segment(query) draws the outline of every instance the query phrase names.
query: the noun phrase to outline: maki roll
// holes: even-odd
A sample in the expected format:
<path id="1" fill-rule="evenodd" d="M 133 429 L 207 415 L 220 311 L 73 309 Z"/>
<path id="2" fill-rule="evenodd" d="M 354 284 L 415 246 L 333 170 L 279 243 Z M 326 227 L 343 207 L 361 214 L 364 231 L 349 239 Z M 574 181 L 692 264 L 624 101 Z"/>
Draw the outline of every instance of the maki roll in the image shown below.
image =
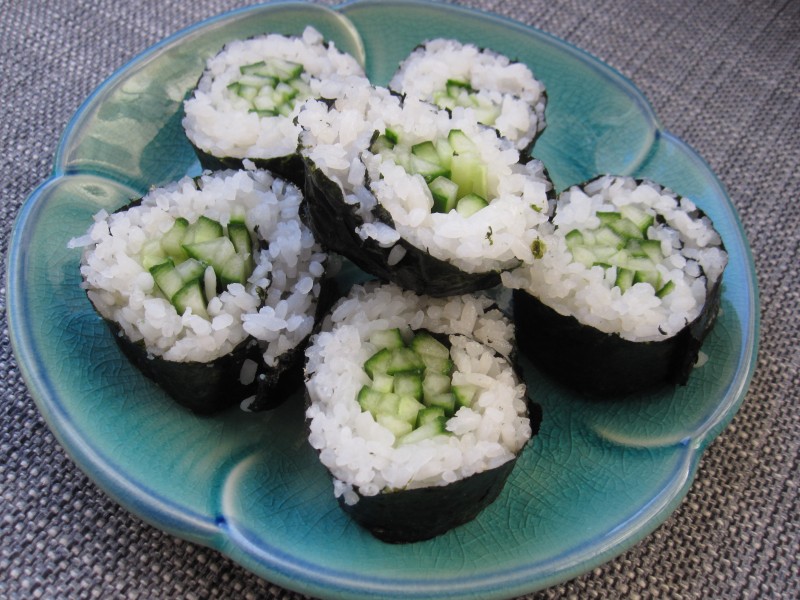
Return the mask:
<path id="1" fill-rule="evenodd" d="M 509 139 L 521 150 L 528 148 L 545 125 L 546 94 L 543 84 L 537 80 L 527 66 L 489 49 L 481 49 L 472 44 L 466 44 L 450 39 L 433 39 L 419 46 L 404 60 L 390 82 L 388 87 L 403 94 L 412 95 L 434 103 L 443 108 L 468 107 L 474 111 L 479 122 L 496 128 L 500 134 Z"/>
<path id="2" fill-rule="evenodd" d="M 264 171 L 224 171 L 183 180 L 150 191 L 146 196 L 111 214 L 100 211 L 85 236 L 72 240 L 70 246 L 83 248 L 81 267 L 83 285 L 92 304 L 108 324 L 124 353 L 146 374 L 162 386 L 176 401 L 200 413 L 211 413 L 249 398 L 256 407 L 268 408 L 285 398 L 285 386 L 302 386 L 302 354 L 305 343 L 315 324 L 315 315 L 321 294 L 325 257 L 308 229 L 299 221 L 300 192 L 295 186 Z"/>
<path id="3" fill-rule="evenodd" d="M 221 167 L 242 168 L 244 158 L 251 160 L 259 167 L 269 169 L 298 183 L 303 181 L 297 170 L 301 165 L 295 157 L 299 128 L 294 122 L 297 110 L 305 99 L 313 97 L 333 98 L 337 92 L 336 81 L 350 77 L 364 77 L 363 69 L 353 57 L 336 49 L 332 42 L 326 42 L 318 31 L 309 25 L 300 37 L 271 34 L 231 42 L 209 61 L 194 91 L 184 103 L 183 127 L 203 166 L 212 169 Z"/>
<path id="4" fill-rule="evenodd" d="M 502 276 L 505 286 L 513 288 L 514 312 L 520 335 L 520 348 L 548 372 L 569 385 L 597 395 L 623 394 L 643 390 L 661 384 L 685 384 L 698 358 L 700 347 L 713 325 L 719 308 L 721 279 L 728 259 L 721 239 L 708 217 L 692 202 L 652 182 L 625 177 L 603 176 L 585 185 L 573 187 L 561 194 L 543 240 L 546 249 L 541 259 Z"/>
<path id="5" fill-rule="evenodd" d="M 537 226 L 547 221 L 551 184 L 540 161 L 521 162 L 519 152 L 492 129 L 479 124 L 470 109 L 443 110 L 413 97 L 400 98 L 381 88 L 372 88 L 350 102 L 308 103 L 297 117 L 302 128 L 301 153 L 306 163 L 307 221 L 322 242 L 373 275 L 420 293 L 437 297 L 471 292 L 492 287 L 500 283 L 500 272 L 533 260 L 538 244 Z"/>
<path id="6" fill-rule="evenodd" d="M 470 520 L 496 499 L 526 443 L 538 428 L 540 417 L 534 404 L 530 414 L 525 388 L 510 361 L 514 341 L 513 324 L 484 296 L 465 295 L 439 300 L 402 290 L 393 284 L 354 286 L 349 295 L 336 305 L 307 350 L 306 385 L 309 402 L 306 414 L 309 425 L 309 441 L 333 477 L 333 488 L 342 508 L 377 538 L 395 544 L 429 539 Z"/>

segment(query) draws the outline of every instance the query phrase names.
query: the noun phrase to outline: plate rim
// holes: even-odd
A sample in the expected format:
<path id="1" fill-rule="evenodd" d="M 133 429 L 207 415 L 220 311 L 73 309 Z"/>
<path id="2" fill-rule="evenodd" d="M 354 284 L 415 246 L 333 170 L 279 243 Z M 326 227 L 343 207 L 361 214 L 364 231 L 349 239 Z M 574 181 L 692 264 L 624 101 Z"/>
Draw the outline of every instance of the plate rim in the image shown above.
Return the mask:
<path id="1" fill-rule="evenodd" d="M 297 5 L 307 7 L 308 3 L 291 0 L 246 6 L 204 19 L 176 32 L 137 54 L 105 79 L 80 105 L 66 126 L 55 151 L 51 175 L 31 193 L 22 205 L 13 225 L 6 262 L 7 316 L 12 351 L 28 389 L 53 434 L 78 467 L 117 503 L 159 529 L 191 541 L 214 548 L 241 565 L 249 563 L 250 557 L 227 551 L 225 530 L 206 515 L 187 515 L 159 499 L 126 479 L 123 473 L 115 473 L 95 451 L 89 440 L 85 440 L 52 400 L 33 371 L 26 351 L 28 344 L 23 332 L 22 317 L 16 302 L 20 282 L 11 268 L 20 264 L 26 225 L 36 212 L 46 209 L 40 201 L 51 186 L 57 186 L 60 180 L 75 175 L 92 175 L 110 180 L 117 185 L 127 185 L 104 174 L 71 170 L 63 164 L 66 145 L 87 110 L 104 91 L 126 77 L 130 71 L 192 33 L 248 13 L 256 13 L 277 5 Z M 721 432 L 733 418 L 744 399 L 755 369 L 758 350 L 759 318 L 758 285 L 750 247 L 744 237 L 744 246 L 752 294 L 748 309 L 753 316 L 750 331 L 742 333 L 744 340 L 751 334 L 753 343 L 744 348 L 738 364 L 748 367 L 743 371 L 737 368 L 736 389 L 729 393 L 735 401 L 719 408 L 717 416 L 707 419 L 708 426 L 687 440 L 685 477 L 663 505 L 647 520 L 644 527 L 628 533 L 621 542 L 594 555 L 598 560 L 584 559 L 567 571 L 560 571 L 533 584 L 528 581 L 517 581 L 513 589 L 508 587 L 508 574 L 504 575 L 504 592 L 527 593 L 570 579 L 618 555 L 646 537 L 664 521 L 688 492 L 705 449 Z M 350 0 L 332 7 L 313 5 L 345 17 L 346 7 L 385 4 L 425 6 L 492 19 L 502 26 L 512 26 L 526 32 L 544 36 L 551 42 L 582 55 L 594 65 L 612 73 L 622 81 L 652 110 L 646 98 L 627 77 L 592 54 L 549 33 L 507 17 L 468 7 L 421 0 Z M 665 130 L 653 111 L 654 121 L 660 134 L 671 138 L 704 164 L 717 182 L 743 236 L 744 231 L 735 208 L 722 184 L 705 162 L 690 146 Z M 297 581 L 274 565 L 267 569 L 260 563 L 247 566 L 252 572 L 292 589 L 298 589 Z M 318 583 L 304 582 L 307 592 L 346 593 L 346 589 L 333 590 Z M 351 581 L 348 590 L 353 593 L 369 593 L 372 589 L 353 588 Z M 163 507 L 153 508 L 153 499 Z"/>

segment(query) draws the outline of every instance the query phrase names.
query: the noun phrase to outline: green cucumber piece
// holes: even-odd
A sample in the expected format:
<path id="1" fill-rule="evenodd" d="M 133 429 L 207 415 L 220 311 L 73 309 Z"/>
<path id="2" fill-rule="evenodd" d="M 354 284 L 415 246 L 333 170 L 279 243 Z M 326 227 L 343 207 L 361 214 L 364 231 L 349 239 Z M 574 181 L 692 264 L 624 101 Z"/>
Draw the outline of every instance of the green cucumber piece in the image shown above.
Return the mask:
<path id="1" fill-rule="evenodd" d="M 394 329 L 374 331 L 369 338 L 369 342 L 379 348 L 400 348 L 405 345 L 400 328 L 394 328 Z"/>
<path id="2" fill-rule="evenodd" d="M 389 128 L 385 128 L 384 135 L 386 138 L 393 146 L 397 144 L 399 140 L 399 136 L 397 132 Z"/>
<path id="3" fill-rule="evenodd" d="M 400 396 L 397 406 L 396 416 L 402 420 L 408 423 L 413 427 L 417 423 L 418 413 L 426 407 L 413 397 L 407 396 Z"/>
<path id="4" fill-rule="evenodd" d="M 466 218 L 474 214 L 480 210 L 488 206 L 488 202 L 484 198 L 479 195 L 474 193 L 470 193 L 458 200 L 456 207 L 456 211 L 462 216 Z"/>
<path id="5" fill-rule="evenodd" d="M 444 176 L 439 176 L 432 180 L 428 185 L 434 201 L 433 212 L 447 213 L 456 208 L 457 202 L 458 185 L 448 178 Z"/>
<path id="6" fill-rule="evenodd" d="M 675 282 L 669 279 L 656 293 L 657 298 L 662 298 L 676 289 Z"/>
<path id="7" fill-rule="evenodd" d="M 253 242 L 249 231 L 245 223 L 238 221 L 231 221 L 228 225 L 228 237 L 231 241 L 237 254 L 252 254 L 253 248 Z"/>
<path id="8" fill-rule="evenodd" d="M 374 380 L 377 373 L 381 373 L 386 374 L 392 357 L 392 350 L 388 348 L 383 348 L 371 356 L 364 364 L 364 369 L 370 378 Z"/>
<path id="9" fill-rule="evenodd" d="M 422 381 L 423 402 L 427 405 L 429 405 L 429 399 L 441 394 L 451 391 L 451 380 L 449 376 L 441 373 L 427 373 Z"/>
<path id="10" fill-rule="evenodd" d="M 236 283 L 244 285 L 252 269 L 249 262 L 249 256 L 245 256 L 241 254 L 233 253 L 218 270 L 216 266 L 211 265 L 218 276 L 223 288 L 227 287 L 229 284 Z"/>
<path id="11" fill-rule="evenodd" d="M 396 394 L 392 393 L 388 393 L 382 395 L 375 409 L 375 416 L 382 414 L 397 416 L 400 397 Z"/>
<path id="12" fill-rule="evenodd" d="M 438 435 L 446 434 L 447 432 L 444 418 L 429 421 L 404 435 L 400 436 L 396 441 L 397 446 L 416 443 L 428 439 L 432 438 Z"/>
<path id="13" fill-rule="evenodd" d="M 596 216 L 600 221 L 601 225 L 605 225 L 607 226 L 614 222 L 615 222 L 622 218 L 620 214 L 616 212 L 612 211 L 597 211 Z"/>
<path id="14" fill-rule="evenodd" d="M 450 169 L 452 158 L 454 151 L 448 140 L 444 139 L 439 139 L 434 142 L 434 144 L 440 164 L 446 168 Z"/>
<path id="15" fill-rule="evenodd" d="M 441 419 L 443 424 L 446 419 L 446 417 L 444 409 L 438 406 L 431 406 L 429 407 L 425 407 L 420 410 L 417 415 L 417 427 L 420 427 L 429 422 Z"/>
<path id="16" fill-rule="evenodd" d="M 633 238 L 643 239 L 643 233 L 634 222 L 626 218 L 620 218 L 620 219 L 613 221 L 608 224 L 609 228 L 616 233 L 626 239 Z"/>
<path id="17" fill-rule="evenodd" d="M 454 414 L 456 406 L 456 399 L 454 394 L 450 391 L 434 395 L 430 397 L 425 397 L 424 401 L 426 406 L 441 407 L 447 416 L 451 416 Z"/>
<path id="18" fill-rule="evenodd" d="M 640 245 L 641 249 L 647 257 L 655 263 L 660 263 L 664 257 L 662 250 L 662 246 L 660 241 L 655 239 L 646 239 L 640 241 Z"/>
<path id="19" fill-rule="evenodd" d="M 420 356 L 410 348 L 403 347 L 391 350 L 391 357 L 386 372 L 391 375 L 397 375 L 401 373 L 422 373 L 425 369 L 425 365 Z"/>
<path id="20" fill-rule="evenodd" d="M 411 153 L 409 160 L 409 167 L 411 172 L 413 173 L 422 175 L 426 182 L 431 182 L 438 177 L 446 177 L 449 175 L 449 171 L 437 162 L 431 162 Z"/>
<path id="21" fill-rule="evenodd" d="M 155 283 L 167 299 L 171 301 L 172 298 L 185 284 L 180 274 L 175 268 L 174 262 L 170 259 L 151 267 L 149 270 L 154 279 Z"/>
<path id="22" fill-rule="evenodd" d="M 423 160 L 437 165 L 441 165 L 441 160 L 436 147 L 432 141 L 426 141 L 414 145 L 411 149 L 412 154 Z"/>
<path id="23" fill-rule="evenodd" d="M 381 393 L 392 393 L 394 390 L 395 377 L 384 373 L 376 373 L 372 381 L 372 389 Z"/>
<path id="24" fill-rule="evenodd" d="M 594 242 L 595 244 L 617 249 L 624 247 L 626 242 L 625 238 L 608 226 L 603 226 L 594 231 Z"/>
<path id="25" fill-rule="evenodd" d="M 193 258 L 213 267 L 216 272 L 221 274 L 226 264 L 231 258 L 236 256 L 236 249 L 230 239 L 226 237 L 217 237 L 212 239 L 183 245 L 188 255 Z"/>
<path id="26" fill-rule="evenodd" d="M 622 267 L 618 267 L 615 281 L 615 285 L 619 287 L 621 292 L 625 292 L 633 285 L 634 281 L 634 276 L 635 272 L 630 269 Z"/>
<path id="27" fill-rule="evenodd" d="M 596 261 L 596 256 L 592 250 L 583 246 L 576 246 L 570 250 L 574 260 L 583 264 L 588 267 L 590 267 L 594 265 Z"/>
<path id="28" fill-rule="evenodd" d="M 399 417 L 389 414 L 380 414 L 376 416 L 376 421 L 391 432 L 396 438 L 400 438 L 412 432 L 413 428 L 412 424 L 399 418 Z"/>
<path id="29" fill-rule="evenodd" d="M 581 231 L 577 229 L 573 229 L 567 233 L 564 237 L 566 244 L 568 249 L 572 250 L 577 247 L 581 247 L 585 245 L 584 235 Z"/>
<path id="30" fill-rule="evenodd" d="M 452 91 L 455 95 L 464 90 L 471 92 L 476 91 L 472 87 L 469 81 L 453 79 L 448 79 L 446 82 L 446 88 L 449 94 Z"/>
<path id="31" fill-rule="evenodd" d="M 461 385 L 452 385 L 452 392 L 455 396 L 457 407 L 471 407 L 476 397 L 478 390 L 477 386 L 470 384 L 465 384 Z"/>
<path id="32" fill-rule="evenodd" d="M 449 358 L 450 354 L 449 349 L 432 335 L 426 331 L 420 331 L 415 334 L 410 343 L 410 347 L 416 352 L 420 354 L 426 354 L 442 358 Z"/>
<path id="33" fill-rule="evenodd" d="M 634 276 L 634 283 L 646 283 L 651 285 L 655 291 L 661 289 L 661 274 L 656 270 L 636 270 Z"/>
<path id="34" fill-rule="evenodd" d="M 188 256 L 182 246 L 187 231 L 189 227 L 189 223 L 187 219 L 180 217 L 175 220 L 172 226 L 161 238 L 161 245 L 166 254 L 178 261 L 185 260 Z"/>
<path id="35" fill-rule="evenodd" d="M 475 143 L 461 130 L 457 129 L 452 129 L 448 134 L 448 141 L 453 150 L 454 154 L 458 155 L 471 154 L 477 154 L 478 149 Z"/>
<path id="36" fill-rule="evenodd" d="M 360 390 L 357 396 L 357 400 L 362 410 L 363 411 L 372 413 L 374 417 L 377 412 L 379 406 L 385 394 L 369 386 L 364 385 Z"/>
<path id="37" fill-rule="evenodd" d="M 176 265 L 175 268 L 176 272 L 180 275 L 182 281 L 185 283 L 201 278 L 204 274 L 205 270 L 205 266 L 200 261 L 190 258 L 189 258 L 183 262 Z"/>
<path id="38" fill-rule="evenodd" d="M 396 143 L 391 141 L 386 135 L 378 135 L 375 139 L 370 146 L 370 151 L 374 154 L 380 154 L 380 153 L 392 150 L 395 146 Z"/>
<path id="39" fill-rule="evenodd" d="M 499 107 L 487 102 L 481 102 L 476 98 L 474 98 L 474 104 L 473 109 L 476 120 L 480 123 L 487 125 L 493 125 L 502 112 Z"/>
<path id="40" fill-rule="evenodd" d="M 423 379 L 421 375 L 417 373 L 399 373 L 393 377 L 393 391 L 401 396 L 407 396 L 419 401 L 423 395 Z"/>
<path id="41" fill-rule="evenodd" d="M 198 220 L 188 226 L 181 244 L 183 246 L 190 244 L 200 243 L 222 237 L 224 234 L 223 226 L 218 222 L 202 215 Z"/>
<path id="42" fill-rule="evenodd" d="M 634 224 L 641 234 L 645 233 L 649 227 L 649 226 L 653 224 L 655 219 L 653 215 L 636 205 L 627 204 L 620 207 L 619 210 L 621 216 Z"/>
<path id="43" fill-rule="evenodd" d="M 144 269 L 149 270 L 153 267 L 166 261 L 168 257 L 159 240 L 149 240 L 143 244 L 140 256 L 141 263 Z"/>
<path id="44" fill-rule="evenodd" d="M 458 198 L 474 193 L 484 198 L 488 197 L 487 168 L 475 154 L 457 154 L 452 157 L 450 172 L 450 179 L 458 185 Z"/>
<path id="45" fill-rule="evenodd" d="M 200 280 L 195 280 L 186 284 L 172 296 L 172 302 L 176 309 L 179 315 L 183 315 L 186 310 L 190 308 L 193 314 L 208 319 L 209 316 L 206 310 L 206 302 Z"/>

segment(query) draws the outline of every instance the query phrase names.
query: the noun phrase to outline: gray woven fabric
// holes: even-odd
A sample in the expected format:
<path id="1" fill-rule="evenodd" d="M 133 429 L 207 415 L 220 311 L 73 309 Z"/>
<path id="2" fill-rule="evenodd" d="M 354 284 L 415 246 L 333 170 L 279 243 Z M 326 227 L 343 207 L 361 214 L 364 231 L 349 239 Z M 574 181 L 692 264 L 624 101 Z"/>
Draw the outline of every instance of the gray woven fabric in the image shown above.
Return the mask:
<path id="1" fill-rule="evenodd" d="M 800 2 L 757 0 L 670 1 L 650 0 L 469 0 L 463 4 L 502 14 L 539 27 L 591 52 L 629 77 L 651 101 L 664 126 L 698 150 L 727 187 L 752 245 L 760 285 L 762 323 L 757 369 L 745 402 L 733 421 L 703 457 L 697 478 L 684 502 L 664 524 L 634 548 L 590 573 L 532 596 L 538 598 L 787 598 L 800 596 L 800 401 L 800 286 L 798 282 L 800 254 Z M 191 544 L 144 524 L 105 496 L 68 458 L 42 420 L 20 376 L 8 342 L 3 287 L 0 348 L 0 598 L 300 598 L 252 574 L 212 550 Z M 0 143 L 3 155 L 0 252 L 5 259 L 13 220 L 27 195 L 48 176 L 59 135 L 83 99 L 114 70 L 158 40 L 199 20 L 246 4 L 238 0 L 152 1 L 70 0 L 0 1 Z"/>

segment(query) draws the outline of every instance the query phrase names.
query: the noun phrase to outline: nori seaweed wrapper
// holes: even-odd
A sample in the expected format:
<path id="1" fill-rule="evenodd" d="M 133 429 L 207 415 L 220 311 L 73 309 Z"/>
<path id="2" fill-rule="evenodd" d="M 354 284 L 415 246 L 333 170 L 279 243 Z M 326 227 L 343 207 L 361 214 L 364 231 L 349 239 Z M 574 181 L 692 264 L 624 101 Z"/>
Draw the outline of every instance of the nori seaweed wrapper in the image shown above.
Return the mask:
<path id="1" fill-rule="evenodd" d="M 338 502 L 342 509 L 364 528 L 381 541 L 396 544 L 418 542 L 433 538 L 474 519 L 499 496 L 525 445 L 512 460 L 492 469 L 484 471 L 443 486 L 434 486 L 405 490 L 384 491 L 374 496 L 358 496 L 358 502 L 349 506 L 340 495 Z M 541 406 L 529 401 L 529 415 L 533 436 L 537 435 L 542 419 Z"/>
<path id="2" fill-rule="evenodd" d="M 245 360 L 252 360 L 259 364 L 261 360 L 258 344 L 251 338 L 244 340 L 230 353 L 208 362 L 187 361 L 183 362 L 172 361 L 153 355 L 146 350 L 143 342 L 133 342 L 124 333 L 116 322 L 104 319 L 118 345 L 128 359 L 145 375 L 152 380 L 179 404 L 199 414 L 207 415 L 219 412 L 255 393 L 258 387 L 255 379 L 247 384 L 240 383 L 240 373 Z"/>
<path id="3" fill-rule="evenodd" d="M 250 336 L 242 342 L 230 353 L 208 362 L 188 361 L 171 361 L 149 353 L 142 341 L 132 342 L 115 321 L 104 319 L 119 347 L 130 361 L 177 402 L 183 406 L 199 414 L 209 415 L 226 409 L 252 396 L 245 409 L 250 413 L 275 409 L 303 386 L 303 367 L 304 351 L 311 334 L 299 344 L 279 357 L 276 366 L 270 367 L 264 364 L 260 347 L 256 339 Z M 335 280 L 325 278 L 322 282 L 322 287 L 315 314 L 315 321 L 318 325 L 322 317 L 339 296 Z M 251 360 L 257 364 L 256 376 L 245 384 L 240 381 L 240 374 L 246 360 Z"/>
<path id="4" fill-rule="evenodd" d="M 721 291 L 721 277 L 708 290 L 705 303 L 699 315 L 676 334 L 659 341 L 630 341 L 616 334 L 603 332 L 582 323 L 574 317 L 561 314 L 523 290 L 513 290 L 513 304 L 518 346 L 521 352 L 530 358 L 536 366 L 568 387 L 600 397 L 605 397 L 639 392 L 665 385 L 685 385 L 696 362 L 703 342 L 713 327 L 719 310 Z"/>
<path id="5" fill-rule="evenodd" d="M 220 157 L 207 152 L 192 144 L 195 153 L 203 170 L 216 171 L 228 169 L 240 170 L 245 169 L 244 160 L 252 162 L 256 169 L 266 170 L 292 183 L 302 190 L 305 178 L 304 164 L 298 153 L 268 159 L 260 158 L 251 158 L 245 159 L 230 157 Z"/>
<path id="6" fill-rule="evenodd" d="M 346 203 L 341 188 L 327 177 L 310 159 L 304 157 L 306 178 L 304 190 L 303 219 L 322 245 L 346 257 L 366 272 L 385 281 L 390 281 L 404 288 L 433 297 L 440 297 L 469 293 L 494 287 L 500 283 L 500 272 L 467 273 L 452 264 L 434 257 L 401 238 L 397 243 L 403 247 L 405 254 L 399 262 L 390 265 L 388 260 L 391 249 L 382 247 L 372 238 L 362 239 L 356 231 L 364 222 L 354 206 Z M 391 225 L 388 214 L 378 206 L 376 213 L 377 219 Z"/>

